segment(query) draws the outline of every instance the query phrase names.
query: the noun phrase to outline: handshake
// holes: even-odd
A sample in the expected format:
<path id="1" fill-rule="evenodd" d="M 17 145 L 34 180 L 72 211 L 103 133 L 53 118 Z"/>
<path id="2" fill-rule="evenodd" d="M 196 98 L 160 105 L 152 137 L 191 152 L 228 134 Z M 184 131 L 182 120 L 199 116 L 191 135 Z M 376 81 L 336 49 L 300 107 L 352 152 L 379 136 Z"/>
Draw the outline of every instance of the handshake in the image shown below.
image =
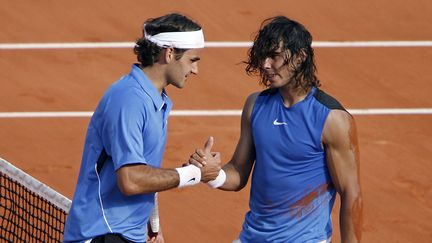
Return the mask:
<path id="1" fill-rule="evenodd" d="M 226 175 L 224 171 L 221 167 L 221 163 L 220 152 L 211 152 L 214 142 L 214 137 L 209 137 L 205 144 L 203 149 L 196 149 L 194 153 L 190 157 L 188 162 L 184 164 L 182 168 L 175 168 L 179 174 L 180 180 L 179 187 L 191 186 L 197 184 L 201 181 L 208 184 L 211 188 L 217 188 L 223 185 L 226 179 Z"/>

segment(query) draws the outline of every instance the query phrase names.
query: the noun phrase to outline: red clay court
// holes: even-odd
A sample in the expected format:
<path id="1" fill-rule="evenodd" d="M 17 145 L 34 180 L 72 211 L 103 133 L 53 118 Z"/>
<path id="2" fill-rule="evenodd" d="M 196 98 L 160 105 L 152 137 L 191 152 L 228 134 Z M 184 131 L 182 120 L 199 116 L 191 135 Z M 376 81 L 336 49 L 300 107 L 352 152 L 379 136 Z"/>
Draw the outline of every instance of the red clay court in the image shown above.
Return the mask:
<path id="1" fill-rule="evenodd" d="M 263 20 L 274 15 L 282 14 L 300 21 L 309 29 L 317 43 L 361 42 L 366 45 L 372 41 L 385 41 L 385 45 L 344 47 L 339 44 L 332 47 L 316 46 L 315 51 L 319 77 L 324 90 L 333 95 L 355 114 L 359 136 L 361 157 L 361 178 L 364 202 L 363 242 L 408 242 L 425 243 L 432 242 L 432 112 L 432 77 L 429 70 L 432 65 L 432 14 L 432 2 L 425 0 L 400 1 L 380 0 L 349 3 L 341 0 L 329 1 L 228 1 L 193 0 L 177 1 L 125 1 L 120 4 L 115 1 L 60 1 L 48 0 L 35 2 L 19 1 L 4 1 L 0 8 L 1 31 L 0 38 L 0 156 L 69 198 L 73 193 L 78 174 L 85 134 L 89 117 L 5 117 L 12 112 L 92 112 L 103 93 L 111 83 L 128 72 L 135 59 L 131 48 L 71 48 L 9 49 L 3 44 L 32 43 L 69 43 L 132 42 L 138 37 L 145 19 L 175 11 L 183 13 L 202 24 L 208 42 L 249 42 Z M 248 205 L 249 187 L 237 193 L 212 190 L 203 184 L 193 188 L 179 189 L 160 193 L 161 225 L 167 242 L 200 242 L 213 243 L 230 242 L 238 236 Z M 247 95 L 261 89 L 256 78 L 246 76 L 242 62 L 246 59 L 247 47 L 208 47 L 203 51 L 198 76 L 190 78 L 183 91 L 169 87 L 168 92 L 174 103 L 173 111 L 190 110 L 240 110 Z M 168 142 L 163 167 L 177 167 L 186 160 L 196 147 L 201 147 L 209 135 L 215 136 L 215 150 L 220 151 L 224 162 L 230 160 L 239 136 L 240 115 L 174 116 L 170 117 Z M 334 210 L 334 242 L 339 243 L 338 210 Z M 397 41 L 411 41 L 402 47 Z"/>

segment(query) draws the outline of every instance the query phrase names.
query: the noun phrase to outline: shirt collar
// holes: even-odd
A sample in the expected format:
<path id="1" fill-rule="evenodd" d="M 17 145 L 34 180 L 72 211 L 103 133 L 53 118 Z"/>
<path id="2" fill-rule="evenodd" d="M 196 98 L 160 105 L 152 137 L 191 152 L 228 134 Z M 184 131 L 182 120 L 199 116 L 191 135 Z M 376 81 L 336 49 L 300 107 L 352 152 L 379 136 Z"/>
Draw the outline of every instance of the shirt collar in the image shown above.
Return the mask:
<path id="1" fill-rule="evenodd" d="M 160 111 L 167 103 L 170 104 L 170 101 L 166 93 L 165 89 L 162 90 L 162 95 L 161 95 L 153 84 L 145 74 L 139 67 L 137 64 L 133 64 L 131 74 L 136 81 L 137 79 L 137 81 L 142 88 L 145 93 L 151 98 L 154 105 L 155 109 Z"/>

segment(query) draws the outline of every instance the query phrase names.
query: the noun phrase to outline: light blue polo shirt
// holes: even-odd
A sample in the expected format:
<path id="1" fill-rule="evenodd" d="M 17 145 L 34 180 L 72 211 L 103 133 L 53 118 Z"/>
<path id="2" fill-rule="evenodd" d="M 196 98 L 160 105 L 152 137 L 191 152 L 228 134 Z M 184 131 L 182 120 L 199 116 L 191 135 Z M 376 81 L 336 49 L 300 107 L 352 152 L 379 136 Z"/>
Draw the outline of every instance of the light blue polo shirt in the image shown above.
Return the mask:
<path id="1" fill-rule="evenodd" d="M 167 119 L 173 104 L 164 91 L 160 94 L 144 73 L 137 65 L 133 65 L 130 73 L 111 85 L 100 101 L 92 117 L 87 131 L 80 172 L 71 207 L 65 226 L 64 237 L 65 242 L 75 241 L 80 242 L 108 233 L 119 233 L 129 240 L 136 242 L 145 242 L 147 233 L 147 222 L 154 205 L 154 193 L 132 196 L 126 196 L 121 193 L 117 185 L 116 171 L 123 166 L 131 164 L 146 164 L 156 167 L 160 167 L 167 136 Z M 104 147 L 109 156 L 99 175 L 96 170 L 96 161 Z"/>

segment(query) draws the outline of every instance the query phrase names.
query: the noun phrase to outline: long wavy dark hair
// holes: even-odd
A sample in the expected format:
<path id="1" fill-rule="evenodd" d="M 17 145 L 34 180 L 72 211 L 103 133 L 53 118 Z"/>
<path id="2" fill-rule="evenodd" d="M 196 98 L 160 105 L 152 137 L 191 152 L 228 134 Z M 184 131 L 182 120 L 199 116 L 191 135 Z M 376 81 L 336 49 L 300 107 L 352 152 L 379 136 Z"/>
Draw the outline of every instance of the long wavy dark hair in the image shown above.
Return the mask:
<path id="1" fill-rule="evenodd" d="M 137 56 L 137 60 L 141 63 L 142 67 L 152 66 L 156 62 L 159 60 L 161 52 L 165 47 L 160 47 L 153 43 L 145 39 L 144 33 L 146 32 L 151 35 L 155 35 L 159 33 L 166 32 L 176 32 L 193 31 L 200 30 L 201 26 L 197 23 L 185 16 L 181 14 L 177 13 L 172 13 L 156 18 L 151 18 L 146 20 L 144 24 L 143 31 L 143 36 L 137 40 L 134 48 L 134 52 Z M 175 57 L 177 60 L 181 58 L 183 54 L 187 49 L 174 48 L 175 50 Z"/>
<path id="2" fill-rule="evenodd" d="M 247 74 L 260 76 L 260 83 L 267 87 L 269 86 L 269 82 L 265 76 L 262 67 L 266 59 L 276 52 L 282 42 L 284 52 L 289 51 L 289 55 L 285 55 L 285 61 L 284 65 L 293 64 L 296 57 L 301 57 L 302 62 L 297 67 L 294 71 L 292 82 L 294 82 L 294 87 L 301 87 L 306 90 L 313 86 L 320 87 L 319 79 L 316 76 L 316 66 L 314 62 L 314 52 L 311 46 L 312 42 L 312 36 L 305 27 L 301 24 L 284 16 L 278 16 L 264 20 L 257 35 L 256 36 L 253 45 L 248 52 L 248 61 L 245 62 L 247 65 L 245 69 Z"/>

